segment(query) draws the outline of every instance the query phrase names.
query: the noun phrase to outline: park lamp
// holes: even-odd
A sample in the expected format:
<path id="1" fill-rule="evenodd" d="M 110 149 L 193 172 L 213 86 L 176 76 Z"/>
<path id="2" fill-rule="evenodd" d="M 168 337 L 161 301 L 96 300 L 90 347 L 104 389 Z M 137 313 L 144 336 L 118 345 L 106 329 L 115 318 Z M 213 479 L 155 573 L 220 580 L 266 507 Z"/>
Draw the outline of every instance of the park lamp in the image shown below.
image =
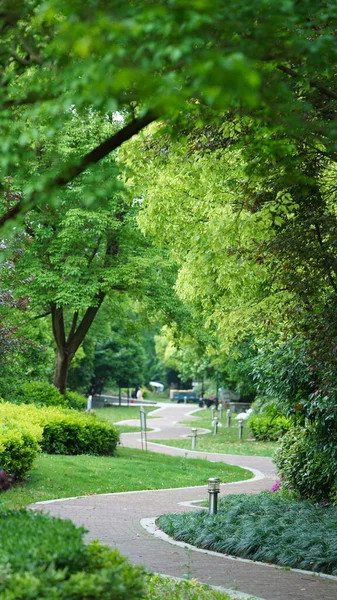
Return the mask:
<path id="1" fill-rule="evenodd" d="M 209 504 L 209 515 L 213 515 L 217 513 L 217 503 L 218 495 L 220 492 L 220 479 L 218 478 L 209 478 L 208 481 Z"/>

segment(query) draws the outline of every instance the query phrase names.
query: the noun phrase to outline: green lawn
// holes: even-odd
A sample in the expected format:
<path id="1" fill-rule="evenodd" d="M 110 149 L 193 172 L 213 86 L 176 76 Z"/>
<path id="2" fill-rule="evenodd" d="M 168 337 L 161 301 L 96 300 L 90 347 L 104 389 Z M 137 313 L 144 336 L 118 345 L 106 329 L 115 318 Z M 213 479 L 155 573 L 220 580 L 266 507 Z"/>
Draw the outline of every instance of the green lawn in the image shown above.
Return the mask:
<path id="1" fill-rule="evenodd" d="M 199 485 L 205 485 L 205 500 L 207 496 L 206 487 L 208 478 L 215 475 L 220 478 L 222 482 L 238 481 L 252 477 L 251 472 L 240 468 L 220 463 L 211 463 L 203 459 L 188 459 L 184 457 L 175 457 L 121 447 L 115 457 L 105 457 L 81 455 L 77 456 L 49 455 L 42 455 L 37 458 L 29 475 L 23 484 L 18 484 L 6 492 L 0 495 L 0 508 L 15 508 L 27 505 L 34 502 L 50 499 L 83 495 L 139 490 L 160 489 Z"/>
<path id="2" fill-rule="evenodd" d="M 140 431 L 140 406 L 116 406 L 110 407 L 110 406 L 99 409 L 95 409 L 97 416 L 108 421 L 109 422 L 116 425 L 120 433 L 131 433 Z M 134 420 L 138 421 L 139 425 L 132 426 L 130 425 L 119 425 L 118 422 L 125 420 Z M 148 419 L 152 419 L 152 417 L 148 415 L 159 407 L 153 406 L 144 407 Z M 151 431 L 151 427 L 147 427 L 147 431 Z"/>
<path id="3" fill-rule="evenodd" d="M 277 447 L 277 442 L 262 442 L 254 440 L 249 436 L 248 429 L 246 423 L 244 424 L 243 439 L 239 440 L 238 424 L 232 416 L 230 428 L 226 427 L 226 414 L 224 410 L 223 417 L 220 421 L 219 412 L 215 414 L 217 415 L 220 423 L 217 435 L 213 435 L 212 414 L 210 409 L 204 408 L 193 415 L 200 417 L 200 420 L 192 422 L 187 420 L 182 422 L 187 425 L 198 429 L 205 428 L 212 430 L 210 434 L 201 434 L 197 435 L 196 450 L 207 452 L 215 452 L 219 453 L 241 455 L 272 456 L 274 451 Z M 151 440 L 167 445 L 187 449 L 191 449 L 191 438 L 186 438 L 175 440 Z"/>

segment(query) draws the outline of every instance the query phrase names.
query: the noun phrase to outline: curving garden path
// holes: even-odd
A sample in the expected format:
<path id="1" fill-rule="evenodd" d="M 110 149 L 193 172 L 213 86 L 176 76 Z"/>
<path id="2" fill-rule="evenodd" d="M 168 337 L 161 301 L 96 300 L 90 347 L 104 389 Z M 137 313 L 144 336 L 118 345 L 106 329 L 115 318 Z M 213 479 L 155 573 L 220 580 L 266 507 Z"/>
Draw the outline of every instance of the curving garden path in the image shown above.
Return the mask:
<path id="1" fill-rule="evenodd" d="M 337 600 L 337 578 L 331 578 L 293 570 L 287 570 L 273 566 L 229 557 L 220 554 L 189 548 L 185 544 L 172 542 L 155 529 L 154 518 L 164 513 L 193 510 L 189 502 L 207 499 L 207 481 L 204 486 L 174 489 L 96 495 L 37 503 L 31 507 L 64 518 L 69 518 L 78 525 L 82 525 L 88 530 L 87 539 L 97 539 L 113 548 L 117 549 L 133 563 L 142 564 L 151 571 L 178 577 L 196 578 L 201 582 L 237 591 L 238 598 L 248 594 L 267 600 Z M 156 429 L 148 434 L 148 449 L 155 452 L 192 457 L 206 457 L 210 461 L 220 461 L 253 469 L 255 476 L 253 480 L 221 485 L 221 495 L 237 493 L 253 493 L 270 488 L 275 474 L 271 458 L 207 453 L 178 449 L 153 443 L 150 439 L 158 439 L 158 429 L 162 440 L 177 438 L 191 433 L 189 427 L 177 423 L 182 420 L 198 418 L 191 414 L 192 410 L 188 405 L 164 404 L 152 414 L 158 418 L 148 420 L 148 425 Z M 122 444 L 129 447 L 141 448 L 140 433 L 122 434 Z M 216 469 L 210 471 L 210 476 L 216 476 Z M 132 420 L 123 423 L 136 424 Z M 191 446 L 188 439 L 186 446 Z"/>

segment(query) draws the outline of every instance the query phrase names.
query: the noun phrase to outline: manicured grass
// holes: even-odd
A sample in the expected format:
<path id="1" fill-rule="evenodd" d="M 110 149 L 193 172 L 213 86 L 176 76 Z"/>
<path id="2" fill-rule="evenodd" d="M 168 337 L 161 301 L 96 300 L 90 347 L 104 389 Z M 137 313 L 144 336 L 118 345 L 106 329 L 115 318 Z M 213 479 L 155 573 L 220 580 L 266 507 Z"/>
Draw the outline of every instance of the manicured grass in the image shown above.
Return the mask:
<path id="1" fill-rule="evenodd" d="M 140 431 L 140 406 L 130 406 L 126 407 L 122 406 L 115 406 L 113 407 L 107 407 L 100 409 L 96 409 L 97 416 L 108 421 L 110 423 L 115 425 L 120 433 L 131 433 Z M 130 425 L 119 425 L 118 421 L 133 420 L 138 421 L 139 424 L 134 426 Z M 149 407 L 143 407 L 147 415 L 147 420 L 156 417 L 152 417 L 148 414 L 152 412 L 158 407 L 153 406 Z M 151 431 L 151 427 L 147 427 L 147 431 Z"/>
<path id="2" fill-rule="evenodd" d="M 213 436 L 212 415 L 211 409 L 204 408 L 194 414 L 194 416 L 200 417 L 200 420 L 192 422 L 187 420 L 182 422 L 190 427 L 210 429 L 212 433 L 197 435 L 197 441 L 195 449 L 204 452 L 214 452 L 227 454 L 265 456 L 271 457 L 274 451 L 277 447 L 277 442 L 262 442 L 251 439 L 249 435 L 247 424 L 244 424 L 243 435 L 243 439 L 239 441 L 238 424 L 232 416 L 230 428 L 226 427 L 226 414 L 224 410 L 223 417 L 220 421 L 219 413 L 216 413 L 221 424 L 218 428 L 218 434 Z M 151 440 L 163 444 L 180 448 L 191 449 L 191 438 L 183 438 L 176 440 Z"/>
<path id="3" fill-rule="evenodd" d="M 164 515 L 158 519 L 159 527 L 176 539 L 202 548 L 260 561 L 277 564 L 284 567 L 292 567 L 337 575 L 337 544 L 336 540 L 337 508 L 332 506 L 323 506 L 308 502 L 297 502 L 278 493 L 265 492 L 255 495 L 231 495 L 220 499 L 218 515 L 210 516 L 207 511 Z"/>
<path id="4" fill-rule="evenodd" d="M 129 406 L 129 407 L 125 406 L 108 406 L 103 408 L 95 409 L 96 415 L 107 420 L 111 423 L 114 424 L 120 421 L 129 420 L 136 420 L 140 422 L 140 406 Z M 158 409 L 160 407 L 152 406 L 145 406 L 144 409 L 147 415 L 147 419 L 153 418 L 148 414 Z"/>
<path id="5" fill-rule="evenodd" d="M 139 490 L 171 488 L 199 485 L 205 485 L 205 499 L 207 495 L 206 486 L 209 477 L 216 476 L 220 478 L 222 482 L 238 481 L 252 477 L 251 472 L 241 468 L 220 463 L 210 463 L 203 459 L 188 459 L 184 457 L 175 457 L 128 448 L 119 447 L 116 457 L 44 455 L 37 458 L 28 478 L 23 484 L 17 485 L 6 492 L 0 495 L 0 508 L 15 508 L 27 505 L 34 502 L 50 499 L 83 495 Z"/>

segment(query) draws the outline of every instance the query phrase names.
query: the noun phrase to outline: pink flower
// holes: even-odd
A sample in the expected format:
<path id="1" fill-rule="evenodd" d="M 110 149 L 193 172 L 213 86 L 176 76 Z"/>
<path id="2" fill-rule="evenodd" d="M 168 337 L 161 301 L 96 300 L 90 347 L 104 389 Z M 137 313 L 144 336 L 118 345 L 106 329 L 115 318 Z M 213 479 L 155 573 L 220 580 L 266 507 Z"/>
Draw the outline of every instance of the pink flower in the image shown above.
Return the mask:
<path id="1" fill-rule="evenodd" d="M 281 479 L 280 479 L 275 482 L 270 490 L 270 492 L 275 492 L 279 490 L 280 490 L 282 482 Z"/>

